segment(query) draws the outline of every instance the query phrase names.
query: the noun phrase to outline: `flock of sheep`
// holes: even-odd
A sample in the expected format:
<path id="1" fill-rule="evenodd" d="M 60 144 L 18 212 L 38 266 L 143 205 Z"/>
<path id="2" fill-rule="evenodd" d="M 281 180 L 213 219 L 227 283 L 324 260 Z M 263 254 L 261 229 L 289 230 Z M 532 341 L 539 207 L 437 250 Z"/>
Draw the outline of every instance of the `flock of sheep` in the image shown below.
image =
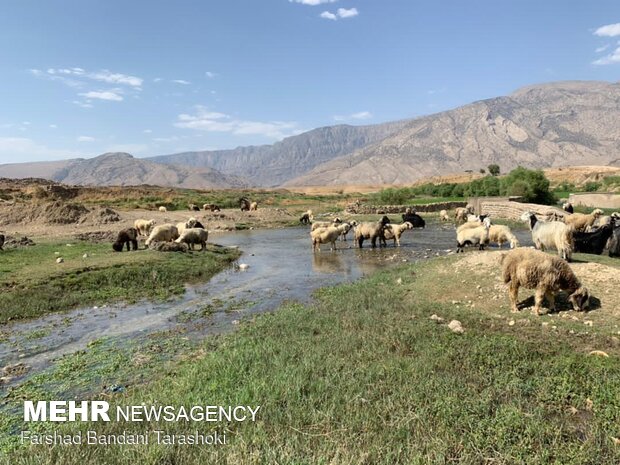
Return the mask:
<path id="1" fill-rule="evenodd" d="M 490 243 L 496 243 L 500 248 L 505 244 L 509 244 L 512 250 L 502 258 L 503 281 L 509 285 L 512 311 L 517 311 L 518 290 L 521 286 L 536 290 L 534 311 L 540 315 L 543 298 L 547 298 L 550 309 L 554 309 L 556 292 L 565 290 L 574 309 L 580 311 L 587 307 L 589 300 L 589 290 L 583 287 L 569 265 L 573 252 L 601 254 L 606 247 L 611 257 L 620 257 L 620 214 L 615 213 L 610 216 L 603 216 L 603 211 L 597 208 L 589 214 L 573 213 L 571 205 L 565 204 L 566 216 L 554 215 L 544 220 L 538 218 L 534 213 L 524 212 L 520 219 L 529 226 L 536 249 L 521 248 L 518 239 L 508 226 L 493 224 L 487 215 L 475 215 L 472 206 L 456 209 L 454 218 L 459 225 L 456 229 L 457 253 L 463 252 L 466 245 L 476 246 L 481 250 Z M 364 240 L 369 239 L 375 248 L 378 239 L 380 245 L 386 245 L 386 240 L 393 239 L 395 246 L 400 246 L 400 238 L 403 232 L 414 227 L 424 227 L 424 219 L 408 208 L 401 224 L 393 224 L 387 216 L 375 222 L 342 221 L 339 217 L 330 222 L 313 222 L 313 214 L 309 209 L 299 220 L 304 224 L 311 224 L 310 234 L 313 251 L 320 251 L 320 244 L 331 244 L 331 249 L 335 251 L 337 239 L 345 240 L 349 231 L 353 230 L 358 247 L 362 248 Z M 447 211 L 443 210 L 438 213 L 440 221 L 452 221 Z M 548 249 L 556 249 L 559 258 L 543 252 Z"/>

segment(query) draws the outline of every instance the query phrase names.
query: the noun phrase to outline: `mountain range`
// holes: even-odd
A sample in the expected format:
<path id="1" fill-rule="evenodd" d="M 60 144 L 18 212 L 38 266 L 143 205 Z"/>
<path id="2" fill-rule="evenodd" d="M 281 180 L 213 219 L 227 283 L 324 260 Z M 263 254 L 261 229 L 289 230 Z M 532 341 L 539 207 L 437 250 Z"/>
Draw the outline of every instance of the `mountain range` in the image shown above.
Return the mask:
<path id="1" fill-rule="evenodd" d="M 91 159 L 0 165 L 0 177 L 42 177 L 70 184 L 97 185 L 125 185 L 148 184 L 197 188 L 347 185 L 407 184 L 426 177 L 481 169 L 492 163 L 499 165 L 503 172 L 520 165 L 534 168 L 557 167 L 575 165 L 620 165 L 620 84 L 594 81 L 564 81 L 524 87 L 509 95 L 479 101 L 444 112 L 412 119 L 365 126 L 338 125 L 315 129 L 269 145 L 240 147 L 228 150 L 187 152 L 139 159 L 123 153 L 105 154 Z"/>

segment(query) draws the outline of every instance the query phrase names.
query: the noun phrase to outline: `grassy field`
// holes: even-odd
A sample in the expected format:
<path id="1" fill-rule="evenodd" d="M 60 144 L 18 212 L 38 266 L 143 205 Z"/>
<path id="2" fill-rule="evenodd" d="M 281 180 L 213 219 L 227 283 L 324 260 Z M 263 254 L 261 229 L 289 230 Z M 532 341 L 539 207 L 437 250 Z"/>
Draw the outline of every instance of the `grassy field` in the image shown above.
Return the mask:
<path id="1" fill-rule="evenodd" d="M 184 292 L 184 284 L 206 280 L 222 269 L 239 256 L 239 251 L 210 245 L 207 252 L 181 253 L 164 253 L 148 250 L 117 253 L 112 252 L 110 244 L 75 241 L 68 246 L 66 242 L 43 242 L 33 246 L 3 250 L 0 271 L 0 324 L 11 320 L 36 317 L 46 313 L 65 310 L 80 306 L 99 305 L 116 301 L 135 301 L 143 298 L 162 299 Z M 55 263 L 58 257 L 63 257 L 64 263 Z"/>
<path id="2" fill-rule="evenodd" d="M 215 463 L 290 464 L 619 464 L 620 448 L 615 441 L 620 435 L 620 350 L 611 325 L 598 324 L 599 310 L 586 315 L 569 312 L 538 317 L 526 312 L 509 314 L 505 290 L 496 290 L 496 272 L 478 264 L 473 274 L 462 258 L 453 256 L 383 271 L 356 283 L 321 289 L 312 305 L 288 304 L 276 312 L 242 324 L 239 331 L 221 338 L 207 340 L 188 361 L 169 366 L 151 382 L 108 397 L 120 405 L 148 404 L 185 405 L 261 405 L 258 422 L 236 424 L 174 423 L 103 423 L 63 425 L 62 432 L 93 429 L 102 434 L 163 429 L 171 433 L 220 430 L 228 435 L 228 446 L 85 446 L 20 448 L 1 460 L 8 464 L 142 463 L 147 464 Z M 5 401 L 18 403 L 22 398 L 49 399 L 45 379 L 38 380 L 33 391 L 13 390 Z M 428 317 L 432 315 L 460 320 L 466 333 L 458 335 Z M 587 356 L 592 347 L 609 352 L 610 358 Z M 585 318 L 597 320 L 594 326 L 583 325 Z M 113 371 L 105 382 L 116 383 Z"/>

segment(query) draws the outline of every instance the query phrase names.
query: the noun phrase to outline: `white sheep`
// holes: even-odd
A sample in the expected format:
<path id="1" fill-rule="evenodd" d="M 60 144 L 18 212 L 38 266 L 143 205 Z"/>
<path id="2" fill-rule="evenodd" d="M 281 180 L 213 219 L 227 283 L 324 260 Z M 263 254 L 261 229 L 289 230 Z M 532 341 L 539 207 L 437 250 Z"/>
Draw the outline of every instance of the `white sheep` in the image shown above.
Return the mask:
<path id="1" fill-rule="evenodd" d="M 350 229 L 350 225 L 348 223 L 344 223 L 337 226 L 331 226 L 324 228 L 319 228 L 315 230 L 310 232 L 313 249 L 313 251 L 320 251 L 320 244 L 325 243 L 331 243 L 331 250 L 336 250 L 336 241 L 340 235 L 346 232 Z"/>
<path id="2" fill-rule="evenodd" d="M 591 227 L 598 218 L 604 214 L 603 210 L 597 208 L 589 214 L 575 213 L 568 215 L 564 218 L 564 222 L 568 225 L 573 227 L 577 231 L 585 231 L 587 227 Z"/>
<path id="3" fill-rule="evenodd" d="M 528 223 L 532 234 L 532 238 L 536 248 L 543 251 L 548 248 L 552 248 L 557 250 L 560 257 L 570 262 L 574 250 L 573 235 L 574 230 L 571 226 L 561 222 L 545 222 L 538 220 L 535 214 L 528 212 L 524 212 L 521 216 L 521 220 Z"/>
<path id="4" fill-rule="evenodd" d="M 177 223 L 176 227 L 179 233 L 180 234 L 182 234 L 186 229 L 193 228 L 196 224 L 197 222 L 196 218 L 192 217 L 187 220 L 189 221 Z"/>
<path id="5" fill-rule="evenodd" d="M 405 222 L 401 224 L 391 224 L 389 223 L 384 226 L 384 236 L 382 240 L 383 244 L 386 245 L 386 240 L 393 239 L 394 245 L 400 247 L 400 238 L 403 232 L 409 229 L 413 229 L 413 224 L 409 222 Z"/>
<path id="6" fill-rule="evenodd" d="M 534 311 L 540 315 L 543 298 L 546 297 L 551 311 L 555 310 L 555 294 L 562 289 L 568 292 L 570 301 L 575 311 L 582 311 L 587 307 L 589 299 L 589 292 L 587 288 L 583 287 L 568 263 L 558 258 L 530 248 L 520 248 L 507 253 L 502 259 L 502 273 L 504 283 L 509 284 L 509 293 L 512 312 L 517 312 L 518 291 L 521 286 L 530 289 L 536 288 Z"/>
<path id="7" fill-rule="evenodd" d="M 485 220 L 482 224 L 475 228 L 464 229 L 457 232 L 457 253 L 464 252 L 464 245 L 478 245 L 479 250 L 484 250 L 484 246 L 489 242 L 489 236 L 490 222 Z"/>
<path id="8" fill-rule="evenodd" d="M 439 214 L 440 221 L 444 221 L 449 222 L 450 220 L 447 210 L 444 209 L 440 211 Z"/>
<path id="9" fill-rule="evenodd" d="M 158 210 L 161 212 L 167 212 L 167 208 L 164 206 L 159 206 Z"/>
<path id="10" fill-rule="evenodd" d="M 201 251 L 204 251 L 206 248 L 206 244 L 208 237 L 208 231 L 204 229 L 200 228 L 186 228 L 181 234 L 175 241 L 177 243 L 184 243 L 188 245 L 191 250 L 194 250 L 194 244 L 201 244 Z"/>
<path id="11" fill-rule="evenodd" d="M 311 231 L 315 230 L 319 228 L 326 228 L 332 226 L 339 225 L 337 224 L 342 224 L 342 221 L 338 216 L 331 221 L 316 221 L 312 223 L 311 227 Z"/>
<path id="12" fill-rule="evenodd" d="M 134 223 L 134 226 L 136 230 L 137 228 L 139 234 L 142 235 L 146 236 L 148 235 L 155 224 L 155 220 L 136 219 Z"/>
<path id="13" fill-rule="evenodd" d="M 251 202 L 249 208 L 250 211 L 256 211 L 258 208 L 258 203 L 256 202 Z"/>
<path id="14" fill-rule="evenodd" d="M 514 249 L 520 245 L 518 240 L 509 227 L 504 225 L 491 225 L 489 229 L 489 242 L 493 243 L 497 243 L 500 248 L 502 247 L 503 243 L 510 243 L 510 248 Z"/>
<path id="15" fill-rule="evenodd" d="M 350 230 L 354 229 L 358 225 L 357 221 L 353 220 L 352 221 L 348 221 L 342 224 L 349 224 L 350 228 L 345 232 L 343 232 L 340 238 L 341 241 L 347 241 L 347 235 Z"/>
<path id="16" fill-rule="evenodd" d="M 458 207 L 455 210 L 455 219 L 457 222 L 462 221 L 467 221 L 467 216 L 469 213 L 468 208 Z"/>
<path id="17" fill-rule="evenodd" d="M 384 225 L 389 223 L 389 220 L 384 216 L 380 221 L 374 222 L 363 222 L 356 226 L 355 231 L 355 239 L 358 244 L 358 248 L 362 248 L 365 239 L 370 239 L 372 244 L 372 248 L 376 247 L 376 242 L 379 238 L 381 246 L 381 241 L 384 235 L 383 231 Z"/>
<path id="18" fill-rule="evenodd" d="M 168 242 L 173 241 L 179 237 L 179 233 L 177 227 L 172 224 L 162 224 L 164 225 L 155 226 L 151 232 L 149 236 L 145 242 L 145 246 L 148 247 L 151 242 Z"/>

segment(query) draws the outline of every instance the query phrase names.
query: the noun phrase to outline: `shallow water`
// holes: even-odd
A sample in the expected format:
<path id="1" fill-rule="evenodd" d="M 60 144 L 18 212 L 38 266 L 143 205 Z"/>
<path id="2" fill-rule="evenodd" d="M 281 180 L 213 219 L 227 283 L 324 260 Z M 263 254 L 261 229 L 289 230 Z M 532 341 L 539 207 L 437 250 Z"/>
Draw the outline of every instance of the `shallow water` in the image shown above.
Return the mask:
<path id="1" fill-rule="evenodd" d="M 321 252 L 312 253 L 308 228 L 295 228 L 243 231 L 212 236 L 215 243 L 225 246 L 238 246 L 244 253 L 237 264 L 213 277 L 209 282 L 189 287 L 182 297 L 169 301 L 156 303 L 145 301 L 130 305 L 124 304 L 84 308 L 45 316 L 35 320 L 12 322 L 1 328 L 9 334 L 8 340 L 0 342 L 0 367 L 12 363 L 21 362 L 31 367 L 29 374 L 45 369 L 56 357 L 83 349 L 92 341 L 104 337 L 112 337 L 121 340 L 163 330 L 183 327 L 190 337 L 197 338 L 230 330 L 240 318 L 275 309 L 284 301 L 292 300 L 305 302 L 310 299 L 314 290 L 324 286 L 353 281 L 363 276 L 393 265 L 444 255 L 455 249 L 455 227 L 435 224 L 421 230 L 406 231 L 401 238 L 401 247 L 393 247 L 390 240 L 388 247 L 372 249 L 367 242 L 363 249 L 354 248 L 354 241 L 336 243 L 340 249 L 332 253 L 325 244 Z M 529 231 L 516 231 L 523 246 L 531 243 Z M 205 316 L 202 311 L 210 303 L 214 311 Z M 247 270 L 239 270 L 238 263 L 248 264 Z M 44 332 L 44 337 L 32 337 Z M 196 325 L 197 320 L 206 324 Z"/>

